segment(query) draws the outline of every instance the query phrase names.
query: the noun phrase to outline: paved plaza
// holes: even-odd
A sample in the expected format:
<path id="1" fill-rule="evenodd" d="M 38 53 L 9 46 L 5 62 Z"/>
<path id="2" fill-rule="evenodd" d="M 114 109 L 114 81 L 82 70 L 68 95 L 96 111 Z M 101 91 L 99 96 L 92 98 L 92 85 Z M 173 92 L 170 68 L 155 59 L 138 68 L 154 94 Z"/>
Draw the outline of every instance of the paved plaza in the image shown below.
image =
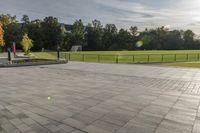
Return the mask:
<path id="1" fill-rule="evenodd" d="M 150 65 L 127 65 L 107 64 L 70 62 L 68 64 L 60 65 L 8 68 L 0 68 L 0 133 L 200 133 L 200 69 L 190 69 L 178 68 L 162 67 Z"/>

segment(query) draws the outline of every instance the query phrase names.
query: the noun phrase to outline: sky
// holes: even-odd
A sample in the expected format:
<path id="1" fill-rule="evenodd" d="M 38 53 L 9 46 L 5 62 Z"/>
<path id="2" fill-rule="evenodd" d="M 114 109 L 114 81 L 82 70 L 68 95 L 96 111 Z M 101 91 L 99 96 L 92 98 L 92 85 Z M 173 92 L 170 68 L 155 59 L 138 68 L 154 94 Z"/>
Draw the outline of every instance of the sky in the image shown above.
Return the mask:
<path id="1" fill-rule="evenodd" d="M 23 14 L 28 14 L 31 20 L 39 18 L 41 19 L 47 16 L 53 16 L 58 18 L 60 22 L 68 24 L 72 24 L 76 19 L 82 19 L 85 24 L 90 22 L 95 19 L 100 20 L 104 24 L 116 24 L 118 28 L 125 28 L 127 29 L 131 26 L 138 26 L 141 30 L 146 28 L 153 28 L 162 26 L 166 26 L 172 29 L 190 29 L 200 35 L 200 0 L 0 0 L 0 14 L 7 14 L 16 15 L 19 21 Z"/>

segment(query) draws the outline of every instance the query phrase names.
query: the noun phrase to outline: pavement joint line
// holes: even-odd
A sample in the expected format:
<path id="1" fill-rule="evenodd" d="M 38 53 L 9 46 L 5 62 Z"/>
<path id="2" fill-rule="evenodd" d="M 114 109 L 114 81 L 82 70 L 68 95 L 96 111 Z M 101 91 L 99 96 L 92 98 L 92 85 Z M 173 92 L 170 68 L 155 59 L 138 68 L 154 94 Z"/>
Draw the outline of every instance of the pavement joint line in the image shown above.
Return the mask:
<path id="1" fill-rule="evenodd" d="M 181 92 L 179 96 L 178 95 L 177 99 L 172 106 L 171 106 L 166 114 L 158 125 L 154 130 L 153 133 L 155 133 L 158 128 L 163 121 L 164 121 L 166 116 L 167 116 L 174 106 L 176 104 L 183 93 Z M 191 130 L 191 132 L 192 132 L 192 131 Z"/>
<path id="2" fill-rule="evenodd" d="M 192 132 L 193 132 L 195 124 L 196 119 L 197 121 L 198 113 L 200 113 L 200 109 L 199 111 L 200 105 L 200 98 L 199 100 L 198 109 L 196 111 L 196 116 L 194 121 L 193 124 Z"/>
<path id="3" fill-rule="evenodd" d="M 17 106 L 17 107 L 27 111 L 38 115 L 38 116 L 42 116 L 43 117 L 51 120 L 59 123 L 62 124 L 66 125 L 75 129 L 81 131 L 85 133 L 89 133 L 82 130 L 72 126 L 64 123 L 60 121 L 55 120 L 51 118 L 44 116 L 38 113 L 33 112 L 29 110 L 22 108 L 19 106 Z M 28 102 L 22 101 L 22 102 L 33 105 L 37 107 L 39 107 L 35 105 Z M 47 129 L 49 129 L 43 126 L 39 123 L 37 122 L 39 125 Z M 12 105 L 16 106 L 17 105 L 11 104 Z"/>
<path id="4" fill-rule="evenodd" d="M 75 71 L 86 72 L 88 75 L 88 73 L 93 74 L 98 74 L 107 75 L 118 76 L 122 77 L 137 78 L 151 79 L 158 80 L 163 80 L 164 81 L 169 80 L 169 82 L 174 81 L 176 82 L 180 80 L 176 79 L 172 79 L 158 78 L 149 77 L 135 76 L 126 75 L 120 74 L 105 73 L 99 73 L 90 71 L 86 71 L 73 69 L 59 69 L 61 68 L 57 69 L 57 68 L 43 67 L 42 68 L 40 67 L 42 69 L 46 68 L 49 69 L 62 70 Z M 186 81 L 182 80 L 180 81 L 187 82 L 193 82 L 191 81 Z M 159 84 L 158 82 L 157 84 Z"/>
<path id="5" fill-rule="evenodd" d="M 125 125 L 131 121 L 132 120 L 137 117 L 138 114 L 141 114 L 139 113 L 143 111 L 141 110 L 143 110 L 147 107 L 151 105 L 152 103 L 153 102 L 159 98 L 162 94 L 161 92 L 154 101 L 153 99 L 149 104 L 148 104 L 139 110 L 133 118 L 133 119 L 129 120 Z M 121 127 L 122 128 L 125 126 Z"/>

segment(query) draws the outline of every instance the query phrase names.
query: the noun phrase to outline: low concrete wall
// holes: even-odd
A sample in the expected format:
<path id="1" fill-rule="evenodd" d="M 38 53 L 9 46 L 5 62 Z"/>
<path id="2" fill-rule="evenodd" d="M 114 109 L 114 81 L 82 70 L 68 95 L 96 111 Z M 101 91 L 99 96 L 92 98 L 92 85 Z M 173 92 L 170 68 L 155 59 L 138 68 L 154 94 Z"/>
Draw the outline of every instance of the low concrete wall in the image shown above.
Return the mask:
<path id="1" fill-rule="evenodd" d="M 8 60 L 8 59 L 4 57 L 0 57 L 0 64 L 6 63 Z"/>
<path id="2" fill-rule="evenodd" d="M 66 60 L 57 60 L 55 61 L 50 61 L 36 62 L 28 62 L 21 64 L 0 64 L 0 68 L 15 67 L 22 67 L 31 66 L 46 65 L 61 64 L 66 64 L 69 62 Z"/>

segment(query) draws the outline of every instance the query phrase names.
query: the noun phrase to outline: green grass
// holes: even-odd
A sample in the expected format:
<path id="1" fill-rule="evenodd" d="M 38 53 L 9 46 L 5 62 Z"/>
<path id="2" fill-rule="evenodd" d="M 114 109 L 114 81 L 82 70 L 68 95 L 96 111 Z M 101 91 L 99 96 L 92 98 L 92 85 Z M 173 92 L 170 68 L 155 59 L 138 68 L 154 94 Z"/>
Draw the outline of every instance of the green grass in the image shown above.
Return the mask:
<path id="1" fill-rule="evenodd" d="M 151 51 L 93 51 L 79 52 L 76 53 L 80 54 L 94 54 L 109 55 L 134 55 L 149 54 L 182 54 L 191 53 L 189 54 L 196 53 L 200 53 L 200 50 L 153 50 Z"/>
<path id="2" fill-rule="evenodd" d="M 169 64 L 163 64 L 160 66 L 165 66 L 178 67 L 192 68 L 200 68 L 200 63 L 173 63 Z"/>
<path id="3" fill-rule="evenodd" d="M 166 62 L 179 62 L 194 61 L 198 61 L 200 57 L 200 50 L 175 50 L 163 51 L 159 50 L 161 51 L 102 51 L 96 52 L 98 51 L 84 52 L 61 52 L 61 58 L 65 59 L 69 59 L 75 61 L 98 62 L 113 63 L 147 63 Z M 38 52 L 36 53 L 32 53 L 34 54 L 36 58 L 43 58 L 52 59 L 56 59 L 56 52 L 48 52 L 40 53 L 42 52 Z"/>
<path id="4" fill-rule="evenodd" d="M 40 58 L 43 59 L 41 58 L 46 59 L 57 59 L 56 52 L 36 52 L 32 53 L 32 56 L 36 58 Z"/>

